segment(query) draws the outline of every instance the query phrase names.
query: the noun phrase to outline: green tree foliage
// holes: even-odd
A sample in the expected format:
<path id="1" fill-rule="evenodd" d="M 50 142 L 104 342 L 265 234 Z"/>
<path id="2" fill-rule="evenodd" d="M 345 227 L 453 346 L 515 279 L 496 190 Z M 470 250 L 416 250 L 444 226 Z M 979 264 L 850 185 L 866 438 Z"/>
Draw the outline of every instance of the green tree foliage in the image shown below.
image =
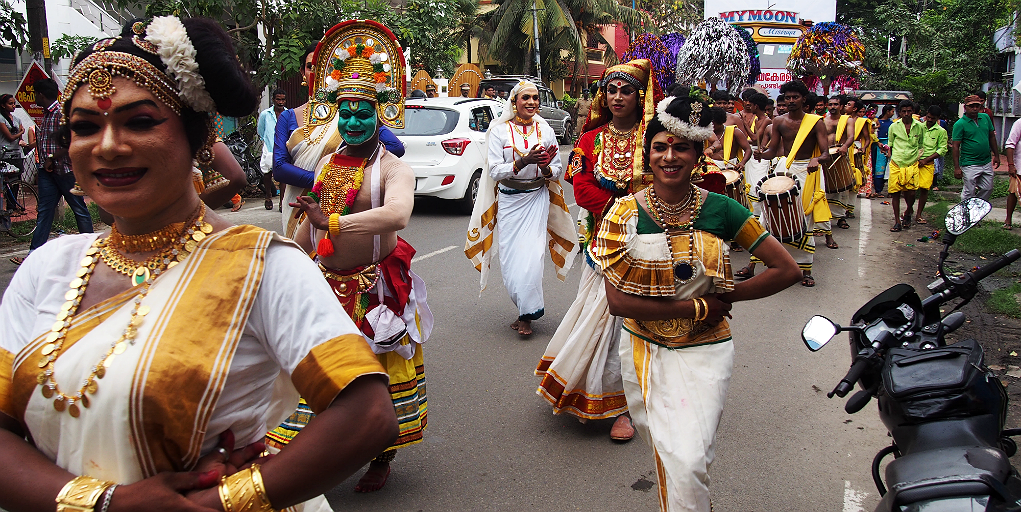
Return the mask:
<path id="1" fill-rule="evenodd" d="M 478 5 L 476 0 L 411 0 L 399 21 L 402 42 L 411 48 L 410 65 L 416 68 L 422 68 L 432 75 L 439 66 L 448 77 L 452 74 L 462 53 L 467 34 L 472 28 Z"/>
<path id="2" fill-rule="evenodd" d="M 637 8 L 648 15 L 652 23 L 646 31 L 658 35 L 670 33 L 681 33 L 688 38 L 693 28 L 703 20 L 703 1 L 699 0 L 636 0 Z"/>
<path id="3" fill-rule="evenodd" d="M 646 14 L 621 5 L 614 0 L 496 0 L 497 8 L 480 16 L 484 51 L 494 60 L 500 63 L 502 72 L 529 74 L 535 72 L 534 59 L 533 9 L 537 9 L 538 28 L 542 69 L 545 79 L 564 78 L 574 70 L 581 71 L 580 66 L 570 66 L 574 63 L 587 63 L 587 39 L 608 45 L 599 32 L 602 25 L 622 23 L 627 30 L 636 33 L 645 31 L 652 23 Z M 605 54 L 605 62 L 612 65 L 618 61 L 609 44 Z"/>
<path id="4" fill-rule="evenodd" d="M 1009 0 L 890 0 L 881 4 L 866 0 L 840 0 L 837 14 L 839 18 L 861 28 L 866 51 L 865 65 L 871 73 L 861 80 L 864 89 L 885 89 L 908 90 L 914 94 L 915 99 L 925 105 L 955 103 L 971 92 L 978 90 L 983 83 L 992 79 L 989 75 L 996 56 L 992 35 L 995 29 L 1009 22 L 1009 14 L 1021 5 Z"/>
<path id="5" fill-rule="evenodd" d="M 55 61 L 61 59 L 74 57 L 80 51 L 95 42 L 97 38 L 89 36 L 63 34 L 61 37 L 51 43 L 50 48 L 51 56 Z"/>
<path id="6" fill-rule="evenodd" d="M 459 41 L 464 40 L 466 31 L 470 30 L 477 5 L 477 0 L 412 0 L 403 13 L 398 12 L 385 0 L 122 0 L 122 5 L 145 9 L 146 16 L 173 14 L 183 16 L 206 16 L 220 21 L 234 40 L 241 61 L 253 71 L 257 86 L 272 84 L 297 74 L 301 69 L 300 59 L 307 45 L 319 40 L 329 28 L 342 21 L 352 19 L 370 19 L 378 21 L 391 29 L 404 47 L 410 46 L 413 64 L 419 63 L 432 72 L 439 65 L 450 74 L 461 53 Z"/>
<path id="7" fill-rule="evenodd" d="M 27 29 L 27 21 L 24 15 L 14 9 L 8 0 L 0 0 L 0 43 L 21 50 L 28 42 L 29 37 Z"/>

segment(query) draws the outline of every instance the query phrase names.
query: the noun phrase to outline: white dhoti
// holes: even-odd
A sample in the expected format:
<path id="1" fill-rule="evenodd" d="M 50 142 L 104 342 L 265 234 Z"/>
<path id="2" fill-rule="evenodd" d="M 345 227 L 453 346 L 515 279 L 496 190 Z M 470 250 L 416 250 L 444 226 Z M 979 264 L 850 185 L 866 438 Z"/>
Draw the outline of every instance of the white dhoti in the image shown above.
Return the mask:
<path id="1" fill-rule="evenodd" d="M 805 214 L 805 220 L 807 232 L 801 239 L 793 242 L 784 242 L 784 246 L 802 270 L 811 271 L 815 249 L 814 234 L 831 234 L 831 226 L 829 221 L 815 223 L 812 214 Z M 809 160 L 795 160 L 787 170 L 785 158 L 780 158 L 775 167 L 775 172 L 786 172 L 796 177 L 800 185 L 801 195 L 800 205 L 804 194 L 813 193 L 806 188 L 808 174 L 807 169 Z M 819 191 L 824 194 L 823 179 L 817 181 Z"/>
<path id="2" fill-rule="evenodd" d="M 714 441 L 726 398 L 726 393 L 733 365 L 734 345 L 731 340 L 713 344 L 676 349 L 671 349 L 649 343 L 623 329 L 620 344 L 623 383 L 630 413 L 637 432 L 653 449 L 658 479 L 659 499 L 662 511 L 677 512 L 711 512 L 708 469 L 714 458 Z"/>
<path id="3" fill-rule="evenodd" d="M 752 207 L 752 212 L 755 217 L 759 217 L 761 212 L 760 203 L 756 193 L 755 187 L 759 180 L 765 177 L 771 169 L 771 161 L 767 159 L 759 160 L 752 158 L 749 159 L 744 168 L 744 176 L 748 187 L 746 193 Z M 752 146 L 751 149 L 756 150 L 757 146 Z"/>
<path id="4" fill-rule="evenodd" d="M 578 293 L 548 345 L 535 373 L 543 378 L 536 392 L 553 404 L 554 414 L 567 413 L 583 419 L 599 419 L 617 416 L 627 412 L 626 400 L 623 391 L 619 350 L 619 339 L 623 319 L 611 315 L 609 311 L 603 274 L 584 264 Z"/>
<path id="5" fill-rule="evenodd" d="M 511 299 L 518 308 L 520 320 L 536 320 L 544 314 L 543 283 L 544 260 L 547 248 L 547 221 L 549 209 L 549 194 L 547 186 L 527 192 L 499 187 L 497 225 L 499 252 L 503 281 Z"/>
<path id="6" fill-rule="evenodd" d="M 846 217 L 847 212 L 853 213 L 854 209 L 852 197 L 856 193 L 853 189 L 835 193 L 827 193 L 826 198 L 828 202 L 833 221 Z"/>

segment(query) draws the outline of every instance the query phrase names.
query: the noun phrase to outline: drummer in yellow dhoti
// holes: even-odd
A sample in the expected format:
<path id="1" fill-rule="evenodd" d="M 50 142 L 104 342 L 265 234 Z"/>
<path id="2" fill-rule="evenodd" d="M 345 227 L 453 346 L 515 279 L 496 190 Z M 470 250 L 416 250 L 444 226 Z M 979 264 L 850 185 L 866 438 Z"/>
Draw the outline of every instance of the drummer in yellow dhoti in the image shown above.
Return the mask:
<path id="1" fill-rule="evenodd" d="M 773 120 L 767 114 L 767 110 L 772 101 L 764 93 L 756 92 L 748 96 L 747 101 L 750 105 L 750 109 L 753 114 L 751 124 L 754 137 L 749 141 L 751 153 L 761 148 L 766 148 L 770 139 L 770 127 Z M 768 160 L 760 160 L 750 157 L 744 167 L 744 176 L 746 183 L 747 198 L 755 217 L 760 216 L 760 205 L 753 189 L 754 185 L 770 171 L 772 163 Z"/>
<path id="2" fill-rule="evenodd" d="M 861 99 L 850 99 L 847 104 L 846 113 L 850 116 L 853 126 L 853 143 L 848 151 L 850 163 L 853 167 L 856 188 L 853 190 L 859 190 L 863 186 L 864 176 L 871 176 L 868 156 L 871 154 L 871 145 L 877 142 L 877 137 L 873 136 L 874 126 L 872 120 L 866 116 L 866 106 Z M 855 206 L 851 203 L 845 218 L 854 218 Z M 856 193 L 850 196 L 855 197 Z"/>
<path id="3" fill-rule="evenodd" d="M 748 140 L 741 126 L 725 124 L 728 118 L 726 111 L 718 107 L 712 108 L 714 136 L 709 139 L 704 153 L 724 175 L 726 186 L 725 193 L 745 206 L 750 206 L 746 201 L 746 192 L 744 184 L 743 170 L 752 154 Z M 742 247 L 737 242 L 731 242 L 731 251 L 742 251 Z"/>
<path id="4" fill-rule="evenodd" d="M 493 249 L 498 249 L 504 284 L 518 311 L 517 319 L 510 326 L 522 336 L 532 335 L 532 322 L 544 315 L 543 278 L 545 252 L 549 253 L 560 280 L 564 281 L 577 250 L 575 226 L 565 203 L 559 178 L 563 170 L 553 129 L 538 114 L 540 92 L 534 83 L 523 80 L 512 88 L 501 115 L 491 124 L 487 134 L 488 156 L 488 172 L 483 174 L 467 234 L 465 253 L 481 273 L 481 293 L 486 286 Z"/>
<path id="5" fill-rule="evenodd" d="M 824 174 L 826 197 L 835 227 L 848 230 L 847 213 L 853 211 L 853 188 L 855 184 L 854 170 L 849 157 L 849 150 L 854 141 L 854 122 L 849 115 L 843 114 L 839 96 L 834 96 L 827 101 L 827 115 L 823 117 L 829 140 L 829 151 L 836 159 L 826 168 Z M 835 249 L 839 248 L 830 234 L 826 238 L 826 246 Z"/>
<path id="6" fill-rule="evenodd" d="M 780 90 L 782 100 L 786 103 L 787 114 L 773 118 L 773 131 L 768 149 L 760 154 L 755 153 L 754 158 L 773 158 L 778 155 L 787 155 L 784 159 L 780 159 L 775 169 L 776 174 L 785 173 L 791 175 L 797 181 L 802 212 L 805 216 L 804 234 L 794 241 L 785 242 L 784 246 L 803 271 L 802 286 L 812 287 L 816 284 L 811 272 L 815 248 L 814 235 L 830 233 L 830 213 L 825 197 L 824 182 L 819 171 L 819 165 L 831 165 L 831 156 L 827 153 L 828 141 L 826 129 L 820 116 L 804 113 L 804 102 L 809 92 L 805 84 L 795 80 L 783 84 Z M 766 226 L 766 207 L 762 204 L 762 221 Z M 753 259 L 748 268 L 751 275 L 756 263 Z"/>

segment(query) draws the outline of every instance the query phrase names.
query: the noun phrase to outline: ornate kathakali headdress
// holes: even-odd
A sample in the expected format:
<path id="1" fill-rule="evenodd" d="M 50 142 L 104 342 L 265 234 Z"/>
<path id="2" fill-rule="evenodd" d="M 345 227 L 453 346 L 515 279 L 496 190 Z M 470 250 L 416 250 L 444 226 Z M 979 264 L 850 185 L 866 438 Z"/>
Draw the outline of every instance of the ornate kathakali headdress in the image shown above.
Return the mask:
<path id="1" fill-rule="evenodd" d="M 400 46 L 392 32 L 382 24 L 371 20 L 350 20 L 338 24 L 329 29 L 313 53 L 313 80 L 309 85 L 315 122 L 328 122 L 333 118 L 339 100 L 366 100 L 376 104 L 378 115 L 384 125 L 393 128 L 404 128 L 404 99 L 406 91 L 405 78 L 406 62 Z"/>

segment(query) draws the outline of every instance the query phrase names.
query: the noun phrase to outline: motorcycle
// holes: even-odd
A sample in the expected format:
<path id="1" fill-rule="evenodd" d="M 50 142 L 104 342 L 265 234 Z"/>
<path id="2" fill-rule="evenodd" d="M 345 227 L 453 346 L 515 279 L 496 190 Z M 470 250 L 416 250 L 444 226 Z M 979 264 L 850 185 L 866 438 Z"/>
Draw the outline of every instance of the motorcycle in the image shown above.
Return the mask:
<path id="1" fill-rule="evenodd" d="M 947 276 L 944 263 L 956 238 L 981 221 L 991 209 L 990 203 L 974 197 L 951 208 L 945 219 L 944 249 L 940 252 L 938 279 L 927 287 L 931 294 L 922 300 L 911 285 L 897 284 L 873 298 L 855 313 L 850 326 L 841 326 L 818 314 L 807 322 L 801 336 L 810 351 L 817 351 L 840 332 L 848 332 L 853 362 L 848 373 L 827 397 L 845 397 L 857 383 L 861 387 L 844 406 L 848 415 L 860 411 L 874 396 L 878 403 L 880 417 L 894 442 L 880 451 L 872 462 L 872 476 L 882 498 L 875 512 L 1020 511 L 1021 474 L 1008 461 L 1018 448 L 1012 436 L 1020 436 L 1020 429 L 1004 430 L 1009 402 L 1004 386 L 985 365 L 983 347 L 973 339 L 947 344 L 946 336 L 961 326 L 967 317 L 959 309 L 977 294 L 979 281 L 1020 258 L 1020 250 L 1012 250 L 981 268 L 957 277 Z M 962 301 L 946 315 L 939 307 L 955 299 Z M 882 462 L 889 454 L 896 458 L 885 467 L 884 482 L 881 473 Z"/>

